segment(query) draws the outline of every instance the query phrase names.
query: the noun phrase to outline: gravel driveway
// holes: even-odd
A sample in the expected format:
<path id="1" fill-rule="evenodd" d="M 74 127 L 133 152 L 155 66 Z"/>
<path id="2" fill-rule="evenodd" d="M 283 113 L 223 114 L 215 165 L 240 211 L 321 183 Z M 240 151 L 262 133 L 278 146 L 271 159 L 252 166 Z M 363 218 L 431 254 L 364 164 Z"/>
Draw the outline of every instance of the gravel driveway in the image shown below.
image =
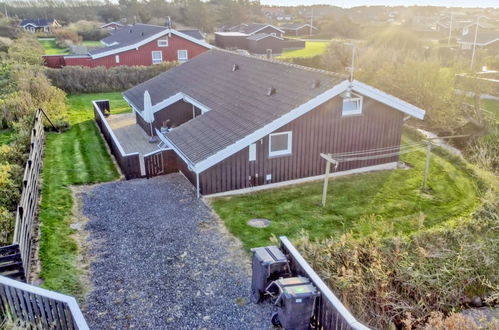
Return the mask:
<path id="1" fill-rule="evenodd" d="M 224 232 L 224 228 L 203 203 L 195 198 L 194 187 L 179 173 L 155 178 L 115 182 L 97 186 L 90 191 L 82 194 L 83 212 L 89 219 L 85 229 L 89 232 L 92 290 L 88 296 L 85 315 L 91 329 L 125 329 L 129 328 L 154 329 L 265 329 L 270 327 L 270 305 L 255 305 L 249 302 L 250 274 L 246 263 L 248 258 L 231 237 Z"/>

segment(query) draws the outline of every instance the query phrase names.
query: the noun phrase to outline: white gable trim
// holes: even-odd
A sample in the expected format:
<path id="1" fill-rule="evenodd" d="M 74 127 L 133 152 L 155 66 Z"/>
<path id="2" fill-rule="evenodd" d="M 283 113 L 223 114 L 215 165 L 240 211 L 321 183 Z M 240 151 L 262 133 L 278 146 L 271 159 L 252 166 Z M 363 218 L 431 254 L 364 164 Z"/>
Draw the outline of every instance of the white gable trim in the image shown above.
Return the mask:
<path id="1" fill-rule="evenodd" d="M 285 31 L 273 25 L 269 24 L 268 24 L 263 27 L 253 32 L 251 32 L 251 35 L 257 34 L 260 31 L 268 27 L 271 27 L 281 32 L 281 33 L 285 33 Z"/>
<path id="2" fill-rule="evenodd" d="M 393 96 L 373 87 L 358 81 L 354 80 L 352 83 L 352 87 L 354 91 L 364 95 L 409 115 L 422 120 L 425 115 L 425 111 L 417 107 L 398 98 Z"/>
<path id="3" fill-rule="evenodd" d="M 339 84 L 287 113 L 277 119 L 231 145 L 198 163 L 193 166 L 193 168 L 196 173 L 200 173 L 223 160 L 248 146 L 250 144 L 258 140 L 310 111 L 338 95 L 347 89 L 349 85 L 349 81 L 344 81 Z"/>
<path id="4" fill-rule="evenodd" d="M 165 29 L 165 30 L 153 35 L 138 42 L 134 44 L 111 50 L 93 55 L 91 55 L 93 59 L 100 58 L 134 49 L 136 49 L 141 46 L 153 41 L 163 36 L 171 33 L 204 47 L 211 50 L 214 46 L 209 44 L 206 42 L 189 36 L 183 33 L 177 31 L 173 29 Z M 109 45 L 114 45 L 114 43 Z"/>
<path id="5" fill-rule="evenodd" d="M 195 170 L 195 166 L 183 153 L 177 146 L 173 143 L 163 134 L 158 130 L 156 129 L 157 136 L 159 137 L 162 142 L 163 142 L 176 152 L 179 157 L 188 165 L 189 170 L 194 171 L 197 173 Z"/>

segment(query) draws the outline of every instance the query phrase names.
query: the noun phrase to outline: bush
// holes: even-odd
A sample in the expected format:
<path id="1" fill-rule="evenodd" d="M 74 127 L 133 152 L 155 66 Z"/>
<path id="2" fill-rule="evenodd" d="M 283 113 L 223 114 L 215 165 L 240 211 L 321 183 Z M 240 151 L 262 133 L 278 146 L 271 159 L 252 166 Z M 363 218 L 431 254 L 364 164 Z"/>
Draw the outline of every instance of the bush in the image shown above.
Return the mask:
<path id="1" fill-rule="evenodd" d="M 75 31 L 68 29 L 60 28 L 55 30 L 54 29 L 53 34 L 56 39 L 56 43 L 59 47 L 64 48 L 66 48 L 73 45 L 79 44 L 81 41 L 81 37 Z"/>
<path id="2" fill-rule="evenodd" d="M 27 65 L 43 65 L 43 59 L 44 49 L 34 36 L 26 33 L 19 38 L 9 47 L 8 52 L 9 57 L 16 62 Z"/>
<path id="3" fill-rule="evenodd" d="M 99 41 L 108 35 L 109 35 L 109 32 L 105 30 L 99 28 L 102 24 L 98 22 L 94 21 L 88 21 L 83 20 L 76 22 L 69 25 L 69 29 L 75 32 L 84 40 Z"/>
<path id="4" fill-rule="evenodd" d="M 108 68 L 102 67 L 97 67 L 93 68 L 74 66 L 67 66 L 60 69 L 56 69 L 46 68 L 46 74 L 53 85 L 69 93 L 91 93 L 121 91 L 131 88 L 164 72 L 176 66 L 178 62 L 166 62 L 161 64 L 150 66 L 121 66 Z"/>
<path id="5" fill-rule="evenodd" d="M 499 268 L 499 249 L 493 248 L 499 246 L 499 236 L 497 232 L 499 227 L 498 200 L 495 192 L 488 192 L 481 209 L 467 219 L 461 219 L 459 223 L 449 228 L 440 228 L 420 232 L 412 236 L 387 238 L 371 237 L 356 239 L 350 234 L 318 242 L 310 242 L 305 234 L 297 244 L 298 248 L 319 274 L 328 284 L 352 313 L 371 326 L 386 329 L 393 323 L 400 327 L 410 320 L 409 324 L 420 327 L 431 318 L 431 313 L 437 311 L 448 314 L 477 295 L 491 304 L 497 303 L 497 292 L 499 285 L 499 278 L 497 272 Z"/>

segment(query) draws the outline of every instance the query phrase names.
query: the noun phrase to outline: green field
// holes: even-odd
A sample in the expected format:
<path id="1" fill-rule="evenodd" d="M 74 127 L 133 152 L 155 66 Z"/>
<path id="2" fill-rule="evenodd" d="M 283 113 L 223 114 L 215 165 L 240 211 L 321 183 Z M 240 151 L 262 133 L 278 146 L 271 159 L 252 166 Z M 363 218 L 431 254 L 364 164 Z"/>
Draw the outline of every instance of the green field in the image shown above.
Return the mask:
<path id="1" fill-rule="evenodd" d="M 323 182 L 316 182 L 251 194 L 214 200 L 212 204 L 218 215 L 222 218 L 230 232 L 241 239 L 246 249 L 270 244 L 272 235 L 278 236 L 283 235 L 293 238 L 300 236 L 302 230 L 306 231 L 312 239 L 321 239 L 350 232 L 359 237 L 370 235 L 406 235 L 421 229 L 450 224 L 462 215 L 472 213 L 478 202 L 477 188 L 473 179 L 462 168 L 445 158 L 433 154 L 429 179 L 429 190 L 423 194 L 420 190 L 422 182 L 425 154 L 423 149 L 403 156 L 403 160 L 413 167 L 406 170 L 395 170 L 353 175 L 331 179 L 326 207 L 320 207 Z M 248 226 L 246 222 L 253 218 L 266 218 L 272 221 L 268 228 L 259 229 Z"/>
<path id="2" fill-rule="evenodd" d="M 284 58 L 307 57 L 312 57 L 323 54 L 327 49 L 329 42 L 323 41 L 306 41 L 306 47 L 302 49 L 285 51 L 282 53 L 280 57 Z"/>
<path id="3" fill-rule="evenodd" d="M 79 278 L 78 261 L 78 247 L 72 236 L 76 232 L 69 226 L 73 222 L 72 215 L 73 198 L 70 186 L 110 181 L 119 179 L 119 173 L 108 152 L 93 119 L 94 115 L 90 101 L 97 99 L 109 99 L 111 103 L 111 110 L 129 111 L 120 93 L 102 93 L 100 94 L 71 95 L 68 97 L 70 129 L 62 133 L 49 133 L 46 140 L 44 164 L 42 175 L 43 179 L 41 204 L 40 209 L 41 235 L 40 248 L 41 276 L 44 280 L 43 286 L 56 291 L 81 297 L 83 288 Z"/>
<path id="4" fill-rule="evenodd" d="M 56 44 L 55 39 L 38 39 L 44 48 L 46 56 L 47 55 L 64 55 L 69 54 L 69 49 L 60 47 Z M 102 46 L 102 44 L 98 41 L 84 41 L 81 43 L 89 48 L 103 47 Z"/>
<path id="5" fill-rule="evenodd" d="M 485 108 L 486 110 L 491 112 L 495 117 L 497 122 L 499 122 L 499 100 L 485 99 L 483 99 L 479 102 L 481 103 L 481 107 Z"/>

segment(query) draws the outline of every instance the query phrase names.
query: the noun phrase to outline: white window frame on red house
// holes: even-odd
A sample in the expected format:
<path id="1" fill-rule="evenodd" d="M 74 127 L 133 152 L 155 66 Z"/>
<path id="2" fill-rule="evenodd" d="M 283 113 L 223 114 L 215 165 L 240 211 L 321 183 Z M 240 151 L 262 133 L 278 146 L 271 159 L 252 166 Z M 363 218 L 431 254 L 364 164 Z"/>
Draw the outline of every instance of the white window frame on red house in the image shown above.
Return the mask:
<path id="1" fill-rule="evenodd" d="M 158 39 L 157 42 L 157 46 L 160 47 L 168 47 L 168 39 L 164 38 L 166 39 Z"/>
<path id="2" fill-rule="evenodd" d="M 118 63 L 116 64 L 120 63 L 120 56 L 119 55 L 115 55 L 115 63 Z"/>
<path id="3" fill-rule="evenodd" d="M 152 64 L 159 64 L 163 62 L 163 56 L 162 51 L 153 51 L 151 52 L 152 60 Z M 159 60 L 157 59 L 155 59 L 155 54 L 159 54 L 160 56 Z"/>
<path id="4" fill-rule="evenodd" d="M 177 50 L 177 58 L 180 63 L 182 63 L 188 61 L 188 50 L 184 50 L 186 49 L 182 50 Z M 185 52 L 185 58 L 183 55 L 181 58 L 181 53 L 184 52 Z"/>

